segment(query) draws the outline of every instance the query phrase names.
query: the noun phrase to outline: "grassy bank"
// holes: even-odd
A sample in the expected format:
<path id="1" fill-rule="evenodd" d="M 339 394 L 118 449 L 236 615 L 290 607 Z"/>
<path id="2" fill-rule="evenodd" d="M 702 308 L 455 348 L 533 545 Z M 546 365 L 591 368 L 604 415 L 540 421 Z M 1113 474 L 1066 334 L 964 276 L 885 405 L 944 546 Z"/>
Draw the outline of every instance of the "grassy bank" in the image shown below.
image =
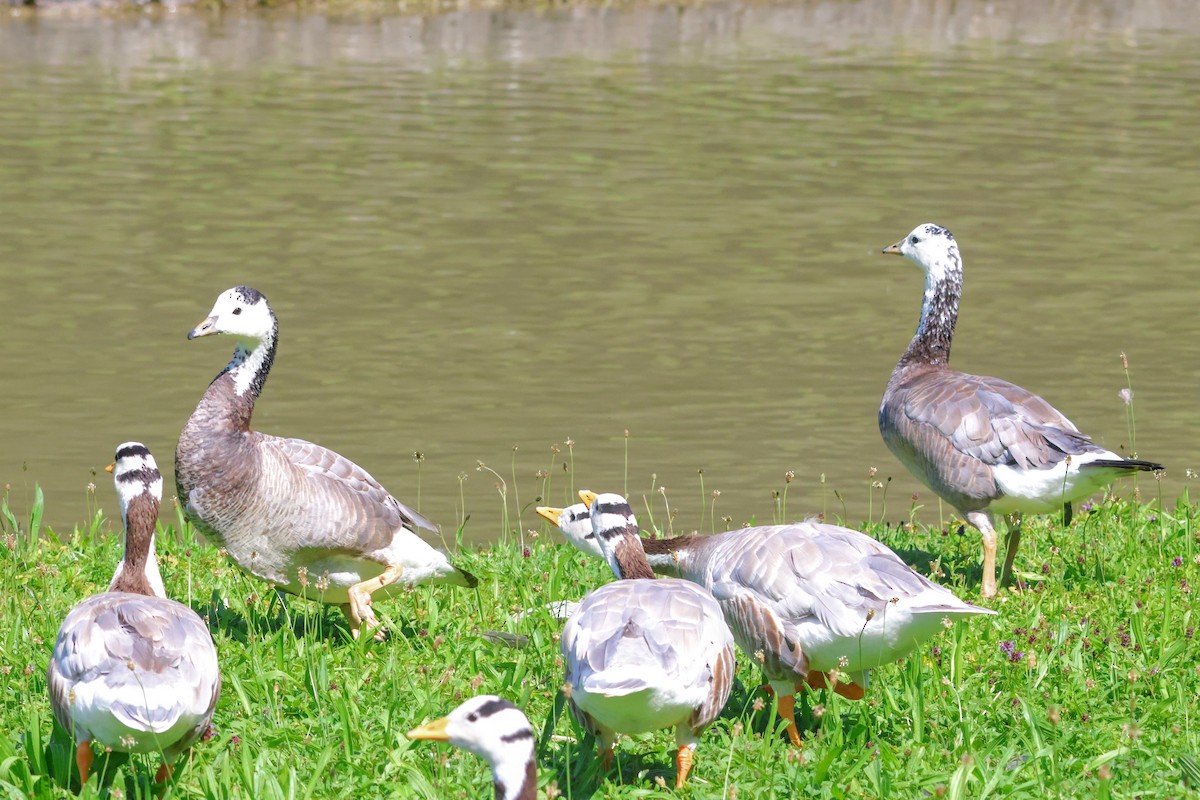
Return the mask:
<path id="1" fill-rule="evenodd" d="M 1080 512 L 1069 529 L 1051 519 L 1030 520 L 1018 560 L 1025 591 L 1003 591 L 992 605 L 1001 615 L 952 627 L 913 657 L 875 673 L 866 701 L 852 702 L 831 694 L 814 694 L 804 701 L 800 726 L 807 739 L 802 753 L 789 747 L 752 663 L 739 652 L 738 684 L 724 713 L 700 744 L 693 779 L 680 795 L 699 798 L 882 797 L 1185 797 L 1200 784 L 1200 741 L 1195 718 L 1200 687 L 1200 652 L 1193 637 L 1193 585 L 1200 586 L 1195 506 L 1182 501 L 1167 511 L 1114 500 Z M 283 604 L 269 588 L 242 575 L 178 521 L 161 531 L 158 552 L 169 591 L 208 619 L 220 653 L 224 685 L 210 740 L 197 746 L 166 797 L 322 798 L 395 797 L 446 798 L 491 796 L 486 764 L 450 747 L 408 742 L 403 732 L 477 693 L 499 693 L 525 708 L 540 736 L 540 796 L 575 798 L 667 796 L 674 769 L 669 732 L 624 742 L 618 750 L 619 772 L 605 773 L 566 713 L 554 716 L 562 672 L 557 640 L 562 623 L 541 612 L 514 623 L 512 612 L 581 594 L 611 577 L 601 564 L 586 560 L 545 527 L 520 532 L 515 513 L 496 513 L 492 525 L 511 529 L 503 542 L 459 554 L 458 563 L 482 577 L 478 591 L 426 587 L 378 601 L 375 608 L 394 634 L 387 643 L 351 641 L 339 611 L 295 599 Z M 41 530 L 36 507 L 32 519 L 0 518 L 0 793 L 9 797 L 65 797 L 73 747 L 53 725 L 43 677 L 58 625 L 75 601 L 105 586 L 119 557 L 120 538 L 101 513 L 69 534 Z M 978 534 L 922 525 L 923 511 L 912 525 L 873 525 L 866 529 L 925 570 L 969 599 L 978 599 Z M 147 797 L 157 759 L 100 754 L 97 767 L 108 761 L 101 797 Z M 528 637 L 520 649 L 494 642 L 490 630 Z M 557 486 L 549 500 L 563 503 L 567 488 Z M 80 796 L 97 796 L 95 779 Z"/>

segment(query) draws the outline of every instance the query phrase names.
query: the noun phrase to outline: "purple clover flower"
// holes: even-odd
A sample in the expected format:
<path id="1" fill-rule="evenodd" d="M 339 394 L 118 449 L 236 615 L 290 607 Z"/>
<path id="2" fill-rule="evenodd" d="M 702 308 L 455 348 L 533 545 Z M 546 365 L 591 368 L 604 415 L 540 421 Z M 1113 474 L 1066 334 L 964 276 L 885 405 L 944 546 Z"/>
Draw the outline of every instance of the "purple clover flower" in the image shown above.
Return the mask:
<path id="1" fill-rule="evenodd" d="M 1024 656 L 1024 652 L 1016 649 L 1015 642 L 1010 640 L 1006 640 L 1000 643 L 1000 649 L 1009 659 L 1011 663 L 1016 663 L 1022 660 Z"/>

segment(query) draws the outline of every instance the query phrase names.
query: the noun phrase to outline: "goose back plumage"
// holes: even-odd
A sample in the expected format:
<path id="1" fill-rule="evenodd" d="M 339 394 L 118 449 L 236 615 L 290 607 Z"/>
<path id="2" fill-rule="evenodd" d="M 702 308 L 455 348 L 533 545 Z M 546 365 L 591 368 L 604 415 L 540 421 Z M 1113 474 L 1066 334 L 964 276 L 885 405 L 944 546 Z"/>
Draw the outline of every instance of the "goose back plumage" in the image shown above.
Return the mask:
<path id="1" fill-rule="evenodd" d="M 589 507 L 596 543 L 619 580 L 589 592 L 566 624 L 560 642 L 565 665 L 568 708 L 582 727 L 595 735 L 607 761 L 611 756 L 613 744 L 618 733 L 639 733 L 673 726 L 678 747 L 676 787 L 683 786 L 692 764 L 692 754 L 702 734 L 722 710 L 731 690 L 735 667 L 733 638 L 711 593 L 692 583 L 676 579 L 655 579 L 641 547 L 636 520 L 626 500 L 615 494 L 598 495 L 580 492 Z"/>
<path id="2" fill-rule="evenodd" d="M 865 682 L 865 672 L 905 656 L 943 627 L 943 620 L 994 612 L 959 601 L 952 593 L 913 571 L 890 549 L 862 533 L 833 525 L 808 521 L 795 524 L 747 528 L 709 536 L 691 536 L 645 542 L 650 564 L 658 571 L 676 575 L 710 589 L 743 651 L 757 659 L 760 652 L 769 680 L 794 683 L 805 679 L 811 671 L 829 672 L 837 668 L 854 676 L 857 683 Z"/>
<path id="3" fill-rule="evenodd" d="M 727 699 L 734 671 L 732 639 L 713 597 L 692 583 L 669 579 L 619 581 L 600 587 L 587 595 L 564 629 L 561 645 L 568 664 L 566 680 L 572 687 L 571 703 L 579 712 L 577 719 L 596 734 L 602 727 L 625 733 L 639 733 L 684 723 L 696 735 L 715 719 Z"/>
<path id="4" fill-rule="evenodd" d="M 898 372 L 885 391 L 879 415 L 879 428 L 888 447 L 920 480 L 962 512 L 978 510 L 1001 498 L 1002 491 L 996 480 L 997 466 L 1023 470 L 1048 470 L 1072 457 L 1108 457 L 1113 454 L 1091 442 L 1073 423 L 1041 397 L 1004 380 L 941 369 L 912 367 Z M 1061 498 L 1034 501 L 1021 510 L 1046 513 L 1061 506 Z"/>
<path id="5" fill-rule="evenodd" d="M 216 651 L 206 625 L 190 608 L 173 600 L 122 592 L 95 594 L 76 605 L 64 621 L 51 656 L 48 679 L 52 707 L 57 721 L 78 740 L 93 740 L 116 750 L 141 753 L 162 751 L 170 759 L 196 742 L 209 724 L 221 687 Z"/>

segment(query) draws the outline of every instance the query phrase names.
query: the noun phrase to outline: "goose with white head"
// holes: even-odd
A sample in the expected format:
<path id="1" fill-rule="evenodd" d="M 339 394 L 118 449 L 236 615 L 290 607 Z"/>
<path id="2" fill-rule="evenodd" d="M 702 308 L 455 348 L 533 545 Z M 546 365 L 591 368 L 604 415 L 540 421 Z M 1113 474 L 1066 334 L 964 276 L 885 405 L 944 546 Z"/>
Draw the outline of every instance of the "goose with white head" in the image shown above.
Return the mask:
<path id="1" fill-rule="evenodd" d="M 407 738 L 449 742 L 486 760 L 491 765 L 495 800 L 535 800 L 537 792 L 537 776 L 535 758 L 535 737 L 529 721 L 523 712 L 509 701 L 494 695 L 480 695 L 465 701 L 447 716 L 407 732 Z"/>
<path id="2" fill-rule="evenodd" d="M 764 670 L 793 745 L 802 745 L 794 717 L 794 693 L 805 685 L 815 689 L 830 688 L 851 700 L 863 697 L 869 670 L 903 658 L 942 629 L 948 620 L 996 613 L 961 601 L 948 590 L 915 573 L 891 550 L 863 533 L 835 525 L 808 521 L 786 525 L 751 527 L 716 534 L 641 539 L 648 563 L 656 573 L 689 580 L 712 592 L 739 647 Z M 555 515 L 567 540 L 582 551 L 592 553 L 572 522 L 583 505 L 575 505 Z"/>
<path id="3" fill-rule="evenodd" d="M 209 726 L 219 694 L 220 680 L 215 644 L 202 619 L 187 606 L 167 598 L 156 560 L 154 538 L 162 491 L 162 477 L 149 450 L 139 442 L 126 442 L 118 447 L 112 470 L 125 529 L 124 551 L 107 592 L 94 595 L 74 606 L 62 624 L 48 666 L 47 681 L 54 716 L 77 742 L 75 757 L 82 783 L 87 783 L 94 760 L 92 741 L 112 750 L 139 753 L 160 752 L 164 760 L 155 777 L 161 783 L 170 777 L 176 758 L 195 743 Z"/>
<path id="4" fill-rule="evenodd" d="M 238 340 L 232 359 L 209 386 L 182 431 L 176 451 L 177 494 L 190 521 L 243 570 L 268 581 L 287 592 L 342 607 L 354 636 L 379 624 L 372 610 L 372 596 L 405 585 L 436 583 L 475 587 L 476 577 L 452 565 L 446 556 L 415 533 L 418 527 L 436 532 L 437 526 L 394 497 L 365 470 L 336 452 L 304 440 L 269 435 L 250 429 L 251 416 L 275 358 L 279 324 L 264 295 L 242 285 L 221 293 L 208 317 L 187 335 L 189 339 L 216 334 L 234 335 Z"/>
<path id="5" fill-rule="evenodd" d="M 878 418 L 880 431 L 889 449 L 918 479 L 955 508 L 982 533 L 984 552 L 982 592 L 986 598 L 996 593 L 995 569 L 997 542 L 994 515 L 1012 515 L 1001 582 L 1007 581 L 1020 539 L 1020 513 L 1048 513 L 1063 509 L 1069 519 L 1072 503 L 1093 494 L 1117 478 L 1139 471 L 1162 470 L 1162 464 L 1125 457 L 1097 445 L 1045 399 L 1007 381 L 951 370 L 950 353 L 962 291 L 963 265 L 957 241 L 945 227 L 924 223 L 882 252 L 907 257 L 925 273 L 924 299 L 916 333 L 894 368 L 882 399 Z"/>
<path id="6" fill-rule="evenodd" d="M 569 543 L 585 554 L 602 559 L 604 557 L 592 527 L 590 510 L 584 503 L 577 503 L 564 508 L 545 506 L 536 507 L 535 512 L 548 522 L 557 527 Z"/>
<path id="7" fill-rule="evenodd" d="M 656 580 L 642 549 L 637 522 L 627 502 L 620 495 L 580 492 L 581 499 L 589 506 L 593 530 L 603 556 L 619 580 L 589 592 L 564 628 L 561 645 L 566 667 L 569 708 L 580 725 L 597 737 L 606 768 L 611 762 L 617 733 L 641 733 L 672 726 L 676 737 L 676 787 L 683 787 L 693 763 L 693 754 L 703 732 L 719 714 L 729 696 L 735 669 L 733 638 L 711 593 L 693 583 L 669 578 Z"/>

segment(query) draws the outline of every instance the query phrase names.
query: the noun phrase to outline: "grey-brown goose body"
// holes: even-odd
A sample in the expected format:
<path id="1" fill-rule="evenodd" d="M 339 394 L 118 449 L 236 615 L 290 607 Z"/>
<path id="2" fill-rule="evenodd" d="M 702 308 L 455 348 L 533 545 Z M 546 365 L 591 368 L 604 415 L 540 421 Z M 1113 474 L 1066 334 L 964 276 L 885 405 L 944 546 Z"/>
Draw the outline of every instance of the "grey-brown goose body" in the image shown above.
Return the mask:
<path id="1" fill-rule="evenodd" d="M 994 593 L 995 533 L 991 514 L 1049 513 L 1095 492 L 1118 477 L 1140 470 L 1161 470 L 1161 464 L 1122 456 L 1097 445 L 1046 400 L 1008 381 L 951 370 L 950 353 L 962 287 L 962 262 L 954 236 L 940 226 L 925 223 L 883 252 L 904 255 L 922 268 L 926 276 L 924 298 L 917 331 L 891 374 L 881 402 L 878 419 L 881 435 L 891 451 L 914 475 L 952 505 L 983 533 L 985 554 L 983 590 L 986 597 Z M 1010 532 L 1008 568 L 1020 533 Z"/>
<path id="2" fill-rule="evenodd" d="M 176 452 L 177 491 L 187 515 L 212 543 L 222 548 L 239 567 L 288 591 L 328 603 L 349 604 L 351 587 L 369 586 L 367 593 L 392 590 L 396 585 L 435 582 L 474 586 L 475 577 L 452 566 L 446 556 L 412 532 L 418 527 L 436 530 L 435 525 L 396 499 L 365 470 L 333 451 L 304 440 L 273 436 L 249 429 L 254 405 L 274 359 L 277 325 L 264 297 L 252 290 L 237 286 L 220 296 L 211 316 L 188 338 L 221 331 L 222 324 L 254 342 L 250 348 L 240 344 L 228 366 L 212 381 L 183 429 Z M 257 329 L 244 319 L 261 315 Z M 359 609 L 365 618 L 370 616 L 369 601 Z M 244 312 L 231 319 L 232 309 Z"/>

